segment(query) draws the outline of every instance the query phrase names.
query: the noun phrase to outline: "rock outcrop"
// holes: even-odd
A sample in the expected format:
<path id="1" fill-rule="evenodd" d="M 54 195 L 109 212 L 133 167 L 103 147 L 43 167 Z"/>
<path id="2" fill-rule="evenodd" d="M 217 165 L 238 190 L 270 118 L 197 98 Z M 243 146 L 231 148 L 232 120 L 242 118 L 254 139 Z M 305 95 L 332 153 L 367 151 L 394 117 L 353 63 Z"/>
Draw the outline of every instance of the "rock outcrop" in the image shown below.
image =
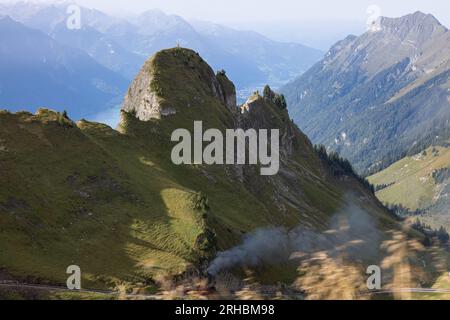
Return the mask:
<path id="1" fill-rule="evenodd" d="M 174 48 L 161 51 L 156 54 L 147 61 L 132 83 L 125 97 L 121 110 L 134 114 L 140 121 L 146 121 L 176 114 L 181 111 L 175 105 L 174 100 L 186 100 L 185 108 L 189 108 L 198 101 L 202 100 L 202 96 L 213 96 L 219 99 L 223 105 L 230 109 L 236 107 L 236 92 L 234 84 L 228 79 L 223 71 L 218 72 L 216 76 L 209 65 L 194 51 L 182 48 Z M 160 72 L 161 68 L 174 70 L 169 78 Z M 179 96 L 185 87 L 191 87 L 187 94 L 192 93 L 192 96 Z"/>
<path id="2" fill-rule="evenodd" d="M 223 96 L 221 99 L 224 104 L 230 109 L 235 108 L 237 105 L 237 101 L 236 90 L 235 86 L 232 81 L 229 80 L 226 76 L 224 71 L 221 71 L 217 73 L 216 77 L 220 85 Z"/>
<path id="3" fill-rule="evenodd" d="M 177 112 L 171 108 L 164 109 L 161 104 L 157 94 L 151 89 L 151 85 L 154 78 L 151 72 L 151 62 L 147 61 L 134 80 L 127 93 L 122 106 L 122 110 L 130 113 L 134 113 L 139 120 L 146 121 L 156 118 L 158 119 L 162 116 L 171 114 Z"/>

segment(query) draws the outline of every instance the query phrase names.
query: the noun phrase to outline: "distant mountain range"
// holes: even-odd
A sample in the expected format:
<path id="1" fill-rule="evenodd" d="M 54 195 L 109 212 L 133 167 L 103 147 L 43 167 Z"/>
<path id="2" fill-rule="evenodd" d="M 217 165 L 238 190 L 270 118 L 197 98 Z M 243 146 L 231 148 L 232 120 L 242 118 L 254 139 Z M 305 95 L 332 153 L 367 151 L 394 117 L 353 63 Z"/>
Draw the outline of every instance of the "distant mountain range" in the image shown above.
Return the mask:
<path id="1" fill-rule="evenodd" d="M 286 96 L 292 117 L 310 137 L 314 143 L 323 144 L 329 149 L 336 150 L 349 159 L 360 172 L 375 172 L 408 154 L 421 151 L 430 145 L 445 141 L 449 133 L 450 105 L 450 32 L 431 15 L 417 12 L 400 18 L 381 18 L 379 30 L 367 32 L 360 36 L 350 36 L 334 45 L 322 60 L 308 71 L 282 89 Z"/>
<path id="2" fill-rule="evenodd" d="M 168 15 L 158 10 L 151 10 L 129 20 L 113 17 L 94 9 L 81 8 L 81 28 L 73 30 L 67 28 L 66 23 L 69 16 L 67 12 L 70 2 L 59 2 L 55 4 L 38 4 L 30 2 L 21 2 L 14 4 L 0 4 L 0 16 L 8 16 L 26 26 L 40 31 L 58 43 L 83 51 L 99 64 L 117 74 L 110 79 L 119 78 L 132 79 L 146 59 L 159 50 L 179 45 L 198 51 L 216 70 L 225 69 L 228 75 L 234 78 L 241 102 L 248 93 L 267 84 L 278 87 L 304 72 L 323 56 L 323 52 L 295 43 L 283 43 L 270 40 L 255 32 L 239 31 L 205 22 L 196 21 L 191 23 L 176 15 Z M 91 105 L 91 112 L 77 111 L 75 106 L 68 107 L 72 116 L 76 114 L 85 115 L 105 110 L 118 103 L 105 103 L 96 98 L 97 93 L 85 92 L 85 97 Z M 4 90 L 1 97 L 2 106 L 14 109 L 25 106 L 34 107 L 34 100 L 28 100 L 25 95 L 19 99 L 16 93 Z M 120 102 L 126 90 L 126 86 L 118 84 L 118 93 L 113 97 Z M 71 98 L 57 105 L 83 105 L 82 101 Z M 57 77 L 62 86 L 69 87 L 75 86 L 65 77 Z M 43 93 L 38 101 L 49 105 L 55 103 L 53 97 L 45 98 Z M 25 77 L 23 70 L 9 71 L 21 78 Z M 16 85 L 17 91 L 22 91 L 20 85 Z M 50 86 L 42 92 L 53 90 Z M 49 82 L 41 81 L 42 85 Z"/>
<path id="3" fill-rule="evenodd" d="M 8 17 L 0 18 L 0 108 L 11 110 L 34 110 L 38 107 L 50 106 L 61 111 L 66 110 L 75 118 L 85 117 L 96 113 L 99 108 L 120 103 L 118 97 L 122 95 L 127 85 L 127 81 L 120 75 L 101 65 L 83 51 L 62 44 L 40 31 L 26 27 Z"/>

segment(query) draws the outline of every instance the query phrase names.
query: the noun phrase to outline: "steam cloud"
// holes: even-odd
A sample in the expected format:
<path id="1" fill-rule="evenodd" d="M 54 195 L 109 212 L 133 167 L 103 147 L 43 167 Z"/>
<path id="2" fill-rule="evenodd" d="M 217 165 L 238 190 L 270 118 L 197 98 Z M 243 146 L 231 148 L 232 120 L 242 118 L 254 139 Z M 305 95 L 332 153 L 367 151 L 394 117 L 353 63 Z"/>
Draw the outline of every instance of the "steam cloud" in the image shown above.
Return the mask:
<path id="1" fill-rule="evenodd" d="M 329 222 L 330 230 L 321 233 L 299 227 L 289 231 L 282 228 L 276 228 L 260 229 L 244 237 L 243 242 L 239 245 L 227 251 L 219 252 L 206 271 L 211 275 L 215 275 L 224 270 L 239 266 L 253 267 L 267 262 L 271 263 L 287 261 L 293 253 L 301 252 L 306 254 L 326 250 L 330 255 L 334 255 L 343 250 L 351 257 L 360 258 L 377 256 L 381 238 L 376 227 L 376 223 L 369 213 L 361 207 L 357 205 L 355 196 L 349 195 L 346 198 L 346 203 L 350 203 L 332 215 Z"/>

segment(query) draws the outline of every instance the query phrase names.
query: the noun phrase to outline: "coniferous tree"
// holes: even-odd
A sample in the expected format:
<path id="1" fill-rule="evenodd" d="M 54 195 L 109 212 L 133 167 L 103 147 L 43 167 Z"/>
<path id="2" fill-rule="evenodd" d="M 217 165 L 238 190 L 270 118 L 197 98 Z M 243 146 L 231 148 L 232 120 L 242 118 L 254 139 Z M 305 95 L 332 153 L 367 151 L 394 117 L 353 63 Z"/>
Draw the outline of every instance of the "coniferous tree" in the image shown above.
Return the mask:
<path id="1" fill-rule="evenodd" d="M 271 101 L 273 100 L 273 96 L 274 94 L 269 85 L 266 85 L 263 90 L 263 98 Z"/>
<path id="2" fill-rule="evenodd" d="M 442 225 L 439 230 L 437 232 L 437 236 L 439 240 L 442 244 L 445 244 L 449 242 L 450 237 L 448 233 Z"/>

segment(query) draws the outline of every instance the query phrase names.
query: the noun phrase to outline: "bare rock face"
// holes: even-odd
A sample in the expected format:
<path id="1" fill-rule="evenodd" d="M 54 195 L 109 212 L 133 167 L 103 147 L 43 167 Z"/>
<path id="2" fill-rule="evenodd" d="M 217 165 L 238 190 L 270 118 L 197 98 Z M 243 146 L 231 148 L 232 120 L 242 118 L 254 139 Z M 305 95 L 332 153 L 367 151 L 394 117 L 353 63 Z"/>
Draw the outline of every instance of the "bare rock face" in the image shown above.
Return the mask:
<path id="1" fill-rule="evenodd" d="M 286 109 L 281 109 L 270 101 L 262 97 L 258 94 L 255 94 L 248 99 L 240 108 L 240 113 L 237 118 L 237 127 L 245 129 L 280 129 L 280 147 L 281 161 L 283 161 L 292 155 L 295 151 L 300 152 L 304 145 L 308 145 L 308 149 L 311 147 L 308 139 L 290 120 L 289 114 Z"/>
<path id="2" fill-rule="evenodd" d="M 140 121 L 148 121 L 152 119 L 159 119 L 179 113 L 184 106 L 189 107 L 208 97 L 213 97 L 230 110 L 236 107 L 236 92 L 234 84 L 227 78 L 224 71 L 220 71 L 216 75 L 206 62 L 194 51 L 182 48 L 174 48 L 158 52 L 146 62 L 132 83 L 125 97 L 121 110 L 135 115 Z"/>
<path id="3" fill-rule="evenodd" d="M 222 94 L 221 101 L 226 105 L 228 109 L 232 109 L 236 107 L 237 105 L 237 99 L 236 90 L 234 85 L 233 82 L 228 79 L 223 71 L 220 71 L 216 76 L 216 78 L 221 88 Z"/>
<path id="4" fill-rule="evenodd" d="M 156 92 L 152 91 L 151 84 L 153 80 L 153 76 L 149 69 L 149 62 L 147 62 L 138 74 L 132 83 L 124 100 L 122 107 L 124 111 L 135 114 L 136 117 L 142 121 L 148 121 L 151 119 L 160 119 L 162 116 L 176 113 L 175 109 L 169 107 L 163 108 L 160 103 L 160 100 Z"/>
<path id="5" fill-rule="evenodd" d="M 405 41 L 418 45 L 425 44 L 431 39 L 439 37 L 448 31 L 433 15 L 423 13 L 419 11 L 400 18 L 387 18 L 385 17 L 381 18 L 381 27 L 383 32 L 393 34 L 398 40 Z"/>

